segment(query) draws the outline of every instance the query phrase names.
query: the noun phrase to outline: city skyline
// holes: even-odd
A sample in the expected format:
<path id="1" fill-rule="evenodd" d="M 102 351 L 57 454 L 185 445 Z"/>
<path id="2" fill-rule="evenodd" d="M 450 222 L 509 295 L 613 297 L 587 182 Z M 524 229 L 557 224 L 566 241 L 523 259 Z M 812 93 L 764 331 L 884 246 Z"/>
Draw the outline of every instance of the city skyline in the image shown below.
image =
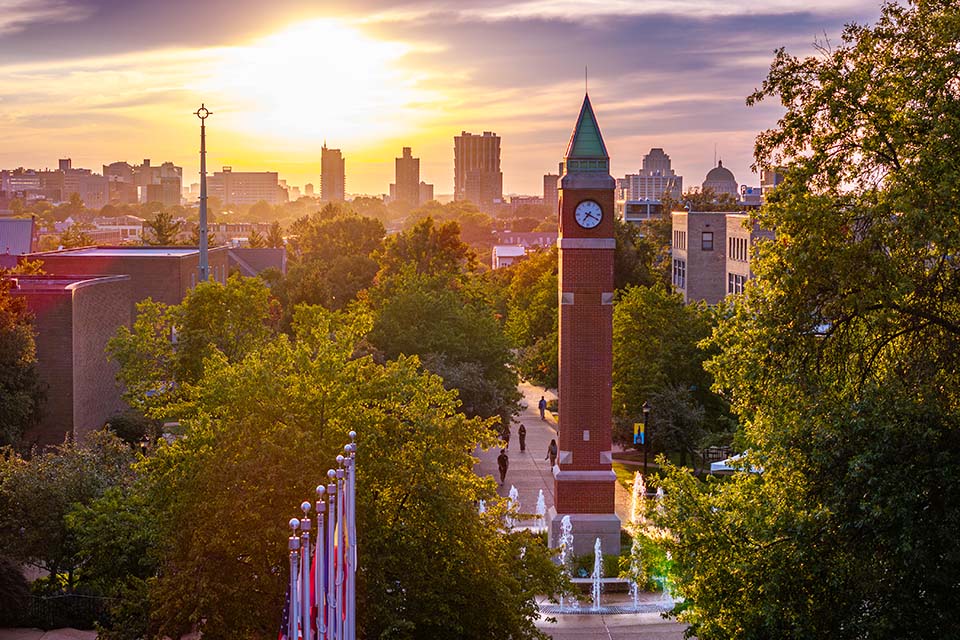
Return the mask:
<path id="1" fill-rule="evenodd" d="M 0 24 L 0 97 L 2 101 L 0 166 L 52 167 L 58 158 L 71 157 L 75 166 L 94 167 L 120 160 L 160 157 L 184 167 L 184 186 L 197 181 L 198 122 L 190 113 L 203 101 L 215 112 L 208 123 L 208 170 L 276 171 L 291 184 L 319 183 L 322 143 L 344 150 L 349 193 L 385 194 L 394 177 L 394 159 L 404 145 L 417 148 L 423 181 L 435 184 L 437 194 L 453 194 L 453 138 L 462 131 L 496 131 L 503 141 L 504 193 L 539 194 L 544 174 L 554 171 L 569 134 L 567 116 L 583 98 L 582 68 L 588 65 L 590 94 L 605 130 L 615 177 L 636 172 L 651 147 L 664 148 L 690 185 L 698 184 L 713 165 L 714 149 L 740 183 L 759 185 L 759 176 L 749 172 L 755 133 L 774 124 L 781 110 L 772 104 L 747 109 L 743 98 L 762 82 L 776 47 L 784 46 L 793 54 L 810 53 L 815 37 L 837 38 L 843 22 L 873 20 L 878 4 L 854 0 L 839 3 L 811 2 L 800 12 L 785 2 L 767 3 L 764 14 L 751 14 L 750 9 L 707 0 L 662 3 L 487 0 L 464 9 L 452 1 L 358 2 L 319 9 L 307 3 L 284 0 L 269 4 L 215 2 L 198 7 L 176 0 L 166 4 L 12 0 Z"/>

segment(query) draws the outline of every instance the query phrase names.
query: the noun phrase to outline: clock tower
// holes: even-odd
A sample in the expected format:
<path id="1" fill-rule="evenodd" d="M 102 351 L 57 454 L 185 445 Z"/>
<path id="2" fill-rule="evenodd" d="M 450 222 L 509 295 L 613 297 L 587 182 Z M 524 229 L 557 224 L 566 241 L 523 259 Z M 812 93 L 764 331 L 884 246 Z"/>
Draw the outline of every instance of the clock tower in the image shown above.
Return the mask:
<path id="1" fill-rule="evenodd" d="M 559 186 L 559 417 L 558 462 L 553 471 L 555 485 L 554 504 L 548 515 L 550 546 L 559 545 L 561 518 L 569 514 L 573 527 L 575 554 L 590 553 L 598 536 L 605 554 L 618 554 L 620 549 L 620 522 L 614 510 L 616 477 L 612 469 L 612 327 L 614 287 L 614 202 L 615 180 L 609 175 L 609 158 L 589 98 L 585 96 L 576 125 L 566 151 Z"/>

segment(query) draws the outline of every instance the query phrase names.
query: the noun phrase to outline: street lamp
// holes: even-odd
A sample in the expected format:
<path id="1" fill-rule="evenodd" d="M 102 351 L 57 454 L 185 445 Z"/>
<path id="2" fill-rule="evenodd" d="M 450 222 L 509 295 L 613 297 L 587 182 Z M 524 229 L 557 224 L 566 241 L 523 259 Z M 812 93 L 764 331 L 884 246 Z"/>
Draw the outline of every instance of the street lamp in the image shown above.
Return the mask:
<path id="1" fill-rule="evenodd" d="M 649 404 L 646 400 L 642 406 L 643 419 L 644 425 L 644 436 L 643 440 L 644 452 L 643 476 L 645 480 L 647 476 L 647 461 L 649 442 L 648 419 L 651 409 Z"/>

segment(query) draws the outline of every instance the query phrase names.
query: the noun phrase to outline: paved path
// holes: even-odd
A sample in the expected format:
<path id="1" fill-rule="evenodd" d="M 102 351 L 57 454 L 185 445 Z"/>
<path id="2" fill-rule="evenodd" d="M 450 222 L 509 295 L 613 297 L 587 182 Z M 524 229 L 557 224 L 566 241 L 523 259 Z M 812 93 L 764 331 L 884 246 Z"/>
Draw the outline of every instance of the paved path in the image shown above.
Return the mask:
<path id="1" fill-rule="evenodd" d="M 517 420 L 527 428 L 526 451 L 521 453 L 517 434 L 518 424 L 512 425 L 508 453 L 510 464 L 504 485 L 498 487 L 498 494 L 506 498 L 512 485 L 518 489 L 522 513 L 534 513 L 539 491 L 543 491 L 547 509 L 554 504 L 554 483 L 548 460 L 544 460 L 550 440 L 557 437 L 557 422 L 548 411 L 546 420 L 540 420 L 538 403 L 542 394 L 548 400 L 556 398 L 556 393 L 522 382 L 519 389 L 523 396 L 522 404 L 523 408 Z M 618 615 L 556 615 L 554 623 L 542 618 L 537 626 L 556 640 L 627 640 L 681 640 L 686 627 L 673 621 L 664 620 L 659 614 L 622 614 Z M 481 475 L 489 475 L 498 480 L 497 459 L 499 447 L 485 451 L 479 449 L 475 452 L 479 460 L 474 470 Z M 631 504 L 631 494 L 617 482 L 616 510 L 622 521 L 628 520 Z"/>

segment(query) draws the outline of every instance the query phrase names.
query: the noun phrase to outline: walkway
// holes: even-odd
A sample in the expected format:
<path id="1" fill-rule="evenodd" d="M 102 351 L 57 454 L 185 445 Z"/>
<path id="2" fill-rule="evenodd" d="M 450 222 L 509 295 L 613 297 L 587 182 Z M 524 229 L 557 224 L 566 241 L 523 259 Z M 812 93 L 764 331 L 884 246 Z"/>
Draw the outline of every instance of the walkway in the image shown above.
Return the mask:
<path id="1" fill-rule="evenodd" d="M 554 484 L 549 462 L 545 459 L 550 440 L 556 437 L 557 422 L 548 411 L 546 420 L 540 420 L 538 403 L 542 394 L 548 401 L 556 398 L 556 393 L 522 382 L 518 389 L 524 397 L 521 403 L 523 408 L 517 420 L 527 428 L 526 451 L 521 453 L 516 432 L 519 424 L 512 425 L 508 454 L 510 463 L 505 482 L 496 492 L 506 498 L 512 485 L 517 487 L 522 513 L 534 513 L 539 491 L 543 489 L 547 510 L 554 504 Z M 644 613 L 613 615 L 557 615 L 555 624 L 542 619 L 537 626 L 556 640 L 624 640 L 628 638 L 638 640 L 681 640 L 686 626 L 662 619 L 659 614 Z M 488 450 L 477 450 L 478 463 L 474 470 L 479 474 L 499 478 L 496 459 L 499 453 L 499 447 Z M 628 519 L 631 502 L 630 493 L 617 482 L 616 510 L 622 521 Z"/>

